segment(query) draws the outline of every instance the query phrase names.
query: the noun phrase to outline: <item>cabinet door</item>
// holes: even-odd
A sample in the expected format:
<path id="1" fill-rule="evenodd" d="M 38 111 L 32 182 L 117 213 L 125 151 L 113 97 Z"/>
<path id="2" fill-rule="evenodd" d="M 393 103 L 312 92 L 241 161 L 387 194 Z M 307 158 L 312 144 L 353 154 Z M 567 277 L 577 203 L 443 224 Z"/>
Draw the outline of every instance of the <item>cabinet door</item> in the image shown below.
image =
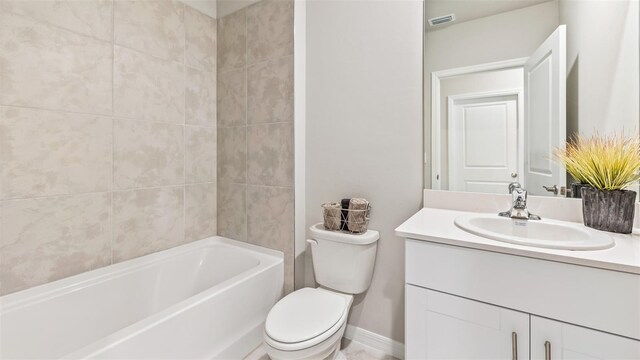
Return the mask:
<path id="1" fill-rule="evenodd" d="M 604 360 L 640 360 L 640 341 L 581 327 L 539 317 L 531 316 L 531 358 L 535 360 L 572 360 L 576 359 L 587 360 L 597 359 Z"/>
<path id="2" fill-rule="evenodd" d="M 517 359 L 524 360 L 529 359 L 529 315 L 519 312 L 406 284 L 406 359 L 463 359 L 467 360 L 476 359 L 506 360 Z"/>

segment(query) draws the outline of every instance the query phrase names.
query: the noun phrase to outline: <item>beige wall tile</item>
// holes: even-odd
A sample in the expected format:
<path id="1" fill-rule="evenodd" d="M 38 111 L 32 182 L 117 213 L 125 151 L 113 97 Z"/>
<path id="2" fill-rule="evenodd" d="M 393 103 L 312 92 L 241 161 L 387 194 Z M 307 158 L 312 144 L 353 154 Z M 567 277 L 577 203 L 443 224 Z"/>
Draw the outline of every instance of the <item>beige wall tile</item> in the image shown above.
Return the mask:
<path id="1" fill-rule="evenodd" d="M 216 169 L 217 159 L 216 128 L 211 128 L 190 126 L 186 126 L 185 131 L 185 183 L 191 183 L 210 182 L 216 178 Z"/>
<path id="2" fill-rule="evenodd" d="M 107 41 L 112 41 L 112 0 L 106 0 L 76 1 L 78 0 L 4 0 L 0 2 L 0 11 L 4 11 L 26 16 L 84 35 L 90 36 Z"/>
<path id="3" fill-rule="evenodd" d="M 246 90 L 247 88 L 246 69 L 240 69 L 218 75 L 218 89 L 217 93 L 218 111 L 217 122 L 218 126 L 237 126 L 246 124 L 247 102 L 247 95 Z"/>
<path id="4" fill-rule="evenodd" d="M 218 180 L 218 190 L 217 194 L 218 200 L 217 222 L 218 230 L 218 234 L 222 236 L 241 241 L 246 241 L 247 237 L 247 223 L 246 200 L 246 194 L 247 186 L 244 184 L 224 183 Z"/>
<path id="5" fill-rule="evenodd" d="M 185 123 L 190 124 L 215 127 L 217 115 L 216 112 L 216 74 L 190 68 L 186 68 L 185 108 L 186 107 Z"/>
<path id="6" fill-rule="evenodd" d="M 184 126 L 178 125 L 117 119 L 114 122 L 114 150 L 113 154 L 114 168 L 114 188 L 119 189 L 125 189 L 184 184 Z"/>
<path id="7" fill-rule="evenodd" d="M 118 262 L 177 246 L 184 243 L 184 186 L 171 187 L 115 192 L 113 196 L 113 230 L 114 234 L 113 247 L 113 263 Z"/>
<path id="8" fill-rule="evenodd" d="M 16 291 L 127 259 L 162 250 L 217 233 L 217 103 L 216 99 L 217 25 L 215 20 L 172 0 L 151 1 L 141 0 L 0 0 L 0 294 Z M 227 169 L 245 177 L 246 151 L 232 155 L 241 164 Z M 234 25 L 242 34 L 241 60 L 244 67 L 245 23 Z M 238 222 L 242 239 L 246 237 L 246 213 Z M 246 130 L 231 139 L 242 139 L 246 149 Z M 247 88 L 243 72 L 242 93 Z M 246 206 L 243 194 L 239 209 Z M 242 107 L 242 124 L 247 120 Z"/>
<path id="9" fill-rule="evenodd" d="M 110 264 L 111 225 L 110 210 L 111 194 L 105 193 L 46 198 L 6 201 L 0 203 L 0 257 L 0 294 L 5 294 L 62 278 Z"/>
<path id="10" fill-rule="evenodd" d="M 114 39 L 116 44 L 124 46 L 155 56 L 180 62 L 184 62 L 185 31 L 184 26 L 184 5 L 178 1 L 170 0 L 155 1 L 123 0 L 114 0 Z"/>
<path id="11" fill-rule="evenodd" d="M 247 8 L 247 64 L 253 64 L 263 60 L 275 58 L 293 54 L 293 9 L 294 5 L 292 0 L 263 0 Z"/>
<path id="12" fill-rule="evenodd" d="M 111 114 L 112 104 L 112 47 L 110 43 L 77 34 L 14 14 L 0 12 L 0 72 L 2 76 L 0 83 L 0 103 L 4 105 L 14 105 L 100 114 Z"/>
<path id="13" fill-rule="evenodd" d="M 111 189 L 112 167 L 111 161 L 112 125 L 111 118 L 94 115 L 86 115 L 43 110 L 9 107 L 0 107 L 0 199 L 18 198 L 89 192 L 107 191 Z"/>
<path id="14" fill-rule="evenodd" d="M 293 186 L 294 139 L 293 130 L 293 123 L 277 123 L 273 124 L 255 125 L 248 126 L 247 141 L 247 183 L 255 185 Z"/>
<path id="15" fill-rule="evenodd" d="M 248 242 L 284 252 L 285 256 L 285 289 L 289 292 L 293 289 L 293 285 L 294 209 L 294 194 L 292 188 L 270 187 L 248 185 L 247 206 Z"/>
<path id="16" fill-rule="evenodd" d="M 217 32 L 218 38 L 217 59 L 218 75 L 222 74 L 231 70 L 240 68 L 245 66 L 246 62 L 246 9 L 242 9 L 222 18 L 217 20 Z"/>
<path id="17" fill-rule="evenodd" d="M 163 60 L 115 45 L 114 54 L 114 114 L 117 116 L 163 122 L 184 123 L 184 66 L 174 62 Z"/>
<path id="18" fill-rule="evenodd" d="M 247 73 L 248 84 L 247 87 L 247 119 L 248 123 L 261 123 L 293 121 L 294 101 L 294 95 L 293 56 L 287 57 L 260 63 L 248 68 Z"/>
<path id="19" fill-rule="evenodd" d="M 217 164 L 218 178 L 220 181 L 241 183 L 245 183 L 247 178 L 246 174 L 247 158 L 247 134 L 246 127 L 234 127 L 230 128 L 218 128 L 218 160 Z"/>
<path id="20" fill-rule="evenodd" d="M 185 237 L 186 241 L 194 241 L 216 235 L 217 231 L 216 196 L 217 191 L 215 182 L 201 184 L 189 185 L 185 186 Z"/>
<path id="21" fill-rule="evenodd" d="M 185 24 L 186 38 L 185 65 L 194 67 L 211 72 L 216 72 L 217 36 L 217 31 L 216 20 L 186 5 L 185 10 Z"/>

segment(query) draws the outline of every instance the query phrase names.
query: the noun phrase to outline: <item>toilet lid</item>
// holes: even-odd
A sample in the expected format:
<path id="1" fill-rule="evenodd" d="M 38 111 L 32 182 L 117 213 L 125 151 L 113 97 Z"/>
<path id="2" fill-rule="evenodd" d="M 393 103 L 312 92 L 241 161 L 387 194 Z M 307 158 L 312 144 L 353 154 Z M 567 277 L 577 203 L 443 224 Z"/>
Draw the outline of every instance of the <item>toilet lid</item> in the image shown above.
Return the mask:
<path id="1" fill-rule="evenodd" d="M 277 303 L 268 314 L 265 325 L 265 332 L 271 339 L 284 343 L 298 343 L 314 338 L 326 332 L 340 320 L 345 312 L 346 302 L 344 298 L 331 292 L 310 288 L 303 288 L 286 296 Z"/>

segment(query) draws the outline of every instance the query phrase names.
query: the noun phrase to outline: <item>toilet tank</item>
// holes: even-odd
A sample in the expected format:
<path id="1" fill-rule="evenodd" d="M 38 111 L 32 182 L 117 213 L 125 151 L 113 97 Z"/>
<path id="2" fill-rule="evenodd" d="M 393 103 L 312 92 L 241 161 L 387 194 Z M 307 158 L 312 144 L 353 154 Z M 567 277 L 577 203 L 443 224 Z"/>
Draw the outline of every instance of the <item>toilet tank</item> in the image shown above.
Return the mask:
<path id="1" fill-rule="evenodd" d="M 310 228 L 311 240 L 310 240 L 315 278 L 317 283 L 327 288 L 350 294 L 360 294 L 369 288 L 372 278 L 379 235 L 378 231 L 370 230 L 362 234 L 354 234 L 325 230 L 323 224 L 319 223 Z"/>

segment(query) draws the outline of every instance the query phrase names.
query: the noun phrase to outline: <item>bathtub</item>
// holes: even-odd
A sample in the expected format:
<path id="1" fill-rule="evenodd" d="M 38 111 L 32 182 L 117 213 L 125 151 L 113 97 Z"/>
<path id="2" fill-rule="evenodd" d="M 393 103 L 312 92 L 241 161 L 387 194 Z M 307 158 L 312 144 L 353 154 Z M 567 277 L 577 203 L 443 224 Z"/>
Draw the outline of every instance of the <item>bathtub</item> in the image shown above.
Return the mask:
<path id="1" fill-rule="evenodd" d="M 279 252 L 219 237 L 212 237 L 15 293 L 0 297 L 0 359 L 50 359 L 54 358 L 125 359 L 241 359 L 261 343 L 263 324 L 270 309 L 282 295 L 283 281 L 283 255 Z"/>

